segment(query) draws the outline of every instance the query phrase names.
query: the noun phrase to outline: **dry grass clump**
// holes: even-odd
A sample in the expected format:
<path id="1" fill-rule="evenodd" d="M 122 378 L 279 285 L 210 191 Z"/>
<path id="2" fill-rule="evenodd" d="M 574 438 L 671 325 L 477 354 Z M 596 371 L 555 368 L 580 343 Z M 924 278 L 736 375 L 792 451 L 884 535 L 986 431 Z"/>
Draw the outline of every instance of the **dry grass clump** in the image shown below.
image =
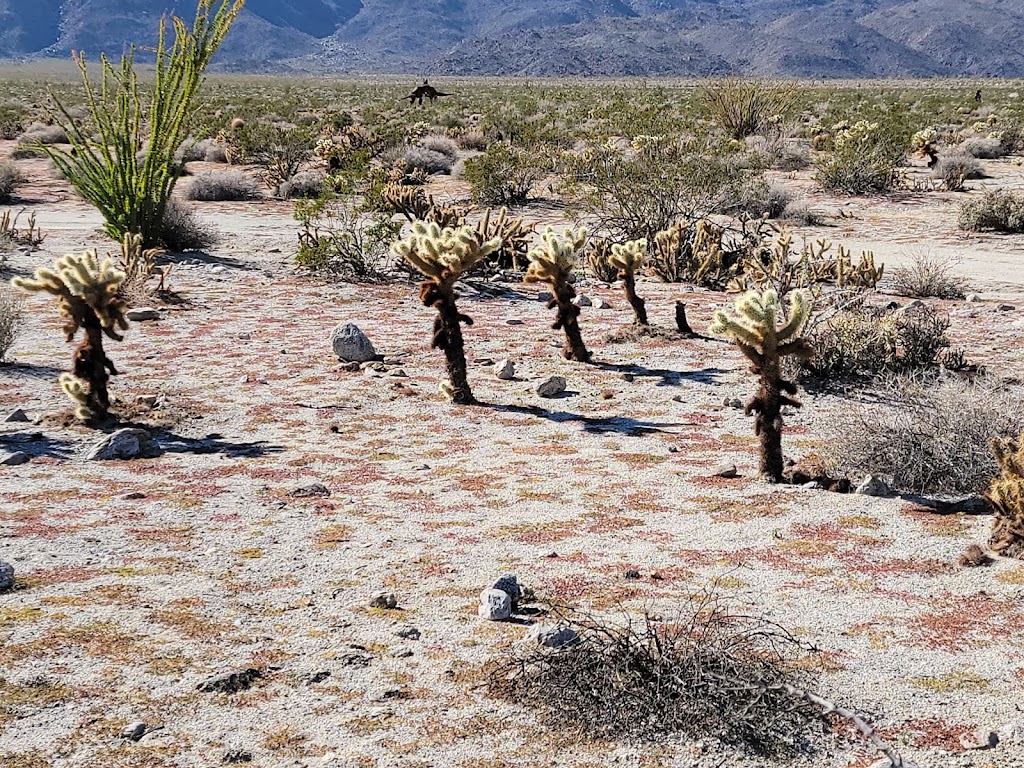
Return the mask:
<path id="1" fill-rule="evenodd" d="M 879 739 L 872 729 L 853 713 L 835 706 L 805 688 L 814 678 L 806 647 L 779 625 L 729 609 L 713 592 L 702 592 L 669 618 L 646 611 L 638 618 L 626 614 L 618 620 L 567 609 L 554 609 L 560 625 L 575 634 L 575 639 L 557 650 L 538 645 L 496 661 L 486 683 L 491 694 L 532 708 L 549 726 L 597 739 L 659 739 L 672 734 L 691 739 L 710 737 L 757 752 L 776 755 L 792 753 L 822 714 L 836 714 L 850 721 L 897 766 L 905 765 L 898 753 Z"/>
<path id="2" fill-rule="evenodd" d="M 966 231 L 991 231 L 1007 233 L 1024 233 L 1024 193 L 1002 190 L 992 190 L 985 192 L 980 200 L 967 201 L 961 204 L 958 220 L 959 228 Z"/>
<path id="3" fill-rule="evenodd" d="M 908 266 L 896 268 L 891 272 L 891 281 L 892 289 L 897 295 L 914 298 L 936 298 L 948 300 L 964 300 L 969 285 L 966 279 L 953 273 L 952 269 L 956 264 L 955 260 L 935 256 L 927 252 L 915 252 L 910 254 L 911 260 Z"/>
<path id="4" fill-rule="evenodd" d="M 192 178 L 185 192 L 186 199 L 194 201 L 249 201 L 261 198 L 260 188 L 256 181 L 242 171 L 232 170 L 221 172 L 199 174 Z"/>
<path id="5" fill-rule="evenodd" d="M 0 161 L 0 203 L 5 203 L 9 202 L 17 186 L 25 180 L 14 163 L 7 161 Z"/>
<path id="6" fill-rule="evenodd" d="M 895 489 L 910 492 L 938 494 L 976 493 L 984 490 L 999 468 L 989 449 L 990 441 L 998 437 L 1014 436 L 1024 432 L 1024 402 L 983 377 L 972 382 L 952 377 L 937 380 L 919 377 L 895 377 L 881 384 L 881 404 L 867 408 L 860 402 L 844 401 L 845 409 L 836 414 L 826 452 L 828 462 L 835 471 L 851 475 L 876 474 L 887 476 Z"/>
<path id="7" fill-rule="evenodd" d="M 43 145 L 68 144 L 68 138 L 64 129 L 58 125 L 47 125 L 38 121 L 29 126 L 19 139 L 16 147 L 11 156 L 14 160 L 39 156 L 42 154 L 34 146 Z"/>
<path id="8" fill-rule="evenodd" d="M 3 361 L 21 330 L 23 318 L 23 303 L 19 297 L 5 287 L 0 287 L 0 361 Z"/>
<path id="9" fill-rule="evenodd" d="M 165 209 L 159 238 L 169 251 L 176 252 L 200 251 L 210 248 L 218 242 L 219 236 L 215 230 L 197 219 L 193 209 L 174 198 L 170 198 Z"/>

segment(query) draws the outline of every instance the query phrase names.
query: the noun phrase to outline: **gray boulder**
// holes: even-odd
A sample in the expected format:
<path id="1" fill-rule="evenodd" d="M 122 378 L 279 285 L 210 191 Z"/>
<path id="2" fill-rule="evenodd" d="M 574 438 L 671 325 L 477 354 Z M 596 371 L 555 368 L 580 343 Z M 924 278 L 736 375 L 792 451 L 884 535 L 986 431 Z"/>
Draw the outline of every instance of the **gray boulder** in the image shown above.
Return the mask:
<path id="1" fill-rule="evenodd" d="M 498 379 L 505 380 L 511 380 L 515 378 L 515 367 L 514 362 L 508 359 L 504 359 L 495 366 L 495 375 Z"/>
<path id="2" fill-rule="evenodd" d="M 567 384 L 566 379 L 560 376 L 552 376 L 541 383 L 536 390 L 538 395 L 545 398 L 553 398 L 565 392 Z"/>
<path id="3" fill-rule="evenodd" d="M 525 639 L 528 644 L 540 646 L 551 649 L 558 649 L 578 641 L 578 635 L 573 629 L 563 626 L 547 624 L 538 624 L 531 627 Z"/>
<path id="4" fill-rule="evenodd" d="M 339 359 L 345 362 L 355 362 L 362 363 L 377 360 L 379 356 L 369 339 L 355 324 L 349 323 L 338 326 L 332 334 L 332 349 Z"/>
<path id="5" fill-rule="evenodd" d="M 4 561 L 0 561 L 0 592 L 4 592 L 13 588 L 15 584 L 15 572 L 12 565 Z"/>
<path id="6" fill-rule="evenodd" d="M 889 496 L 893 493 L 885 481 L 878 476 L 869 474 L 865 478 L 856 489 L 855 493 L 868 496 L 881 497 Z"/>
<path id="7" fill-rule="evenodd" d="M 117 431 L 103 438 L 93 446 L 85 458 L 90 461 L 127 460 L 141 458 L 152 458 L 159 455 L 161 451 L 160 446 L 150 433 L 145 430 L 134 428 L 126 428 Z"/>

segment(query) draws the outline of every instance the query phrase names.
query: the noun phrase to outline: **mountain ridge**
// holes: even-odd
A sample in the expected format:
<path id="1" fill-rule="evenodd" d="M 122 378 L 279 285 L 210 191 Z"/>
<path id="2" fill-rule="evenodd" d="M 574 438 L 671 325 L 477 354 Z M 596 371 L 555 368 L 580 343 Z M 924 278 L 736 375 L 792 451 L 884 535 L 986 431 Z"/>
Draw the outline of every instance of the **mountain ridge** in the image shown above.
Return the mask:
<path id="1" fill-rule="evenodd" d="M 215 69 L 231 71 L 318 73 L 420 73 L 437 75 L 622 76 L 701 76 L 730 74 L 814 77 L 979 76 L 1024 77 L 1024 57 L 1016 50 L 1024 34 L 1024 8 L 1014 0 L 564 0 L 556 4 L 543 0 L 250 0 L 215 61 Z M 195 9 L 189 0 L 0 0 L 0 59 L 65 57 L 73 50 L 85 50 L 89 58 L 119 54 L 129 42 L 152 44 L 160 16 L 174 11 L 188 20 Z"/>

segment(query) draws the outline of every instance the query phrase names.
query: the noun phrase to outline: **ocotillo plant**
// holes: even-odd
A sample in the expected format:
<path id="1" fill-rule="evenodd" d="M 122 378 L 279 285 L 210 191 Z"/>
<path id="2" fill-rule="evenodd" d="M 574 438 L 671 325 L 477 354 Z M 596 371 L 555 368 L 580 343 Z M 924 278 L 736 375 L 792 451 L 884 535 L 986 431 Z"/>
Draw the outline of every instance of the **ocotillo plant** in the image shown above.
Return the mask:
<path id="1" fill-rule="evenodd" d="M 567 227 L 561 237 L 549 226 L 542 236 L 542 245 L 534 248 L 527 254 L 530 264 L 524 278 L 525 282 L 544 282 L 550 286 L 553 296 L 548 305 L 548 309 L 557 308 L 556 320 L 552 327 L 556 330 L 563 329 L 566 337 L 563 355 L 566 359 L 589 363 L 591 356 L 583 341 L 578 322 L 580 310 L 572 301 L 577 295 L 568 280 L 577 263 L 578 256 L 586 240 L 586 230 L 573 231 Z"/>
<path id="2" fill-rule="evenodd" d="M 992 482 L 986 496 L 994 512 L 993 530 L 988 545 L 993 551 L 1006 556 L 1024 559 L 1024 435 L 1015 440 L 992 440 L 991 449 L 1001 469 L 1001 475 Z"/>
<path id="3" fill-rule="evenodd" d="M 442 349 L 446 356 L 449 384 L 441 387 L 454 403 L 470 404 L 474 400 L 467 378 L 467 370 L 461 324 L 471 325 L 473 319 L 459 312 L 456 301 L 458 297 L 453 285 L 466 272 L 501 246 L 500 238 L 480 243 L 470 227 L 442 228 L 433 222 L 414 221 L 412 235 L 394 245 L 394 252 L 428 278 L 420 287 L 420 297 L 424 305 L 438 310 L 433 329 L 432 347 Z"/>
<path id="4" fill-rule="evenodd" d="M 789 354 L 808 359 L 815 353 L 808 341 L 800 335 L 809 317 L 811 306 L 809 294 L 802 290 L 791 292 L 788 319 L 784 313 L 776 290 L 769 289 L 761 293 L 753 291 L 737 300 L 735 316 L 721 311 L 716 313 L 710 329 L 712 333 L 731 337 L 751 363 L 751 371 L 760 377 L 760 390 L 745 406 L 746 415 L 756 414 L 755 431 L 761 443 L 760 473 L 772 482 L 781 482 L 783 474 L 782 431 L 783 423 L 781 410 L 784 405 L 802 406 L 794 397 L 797 385 L 781 377 L 781 360 Z"/>
<path id="5" fill-rule="evenodd" d="M 81 125 L 55 96 L 56 118 L 67 134 L 72 149 L 70 153 L 54 145 L 40 145 L 38 149 L 44 151 L 84 199 L 96 206 L 105 219 L 105 232 L 118 241 L 127 233 L 141 234 L 146 248 L 160 244 L 166 205 L 177 180 L 175 154 L 187 134 L 204 70 L 244 5 L 244 0 L 220 0 L 214 10 L 214 0 L 198 0 L 195 21 L 190 29 L 180 18 L 173 18 L 174 45 L 167 46 L 165 20 L 160 23 L 152 83 L 142 88 L 134 64 L 134 47 L 128 49 L 117 67 L 105 56 L 101 56 L 101 84 L 94 87 L 84 57 L 74 54 L 82 79 L 91 120 Z M 149 105 L 143 105 L 144 94 L 149 94 Z M 145 148 L 144 158 L 139 159 L 139 150 Z"/>
<path id="6" fill-rule="evenodd" d="M 109 256 L 101 262 L 95 250 L 78 255 L 69 254 L 57 260 L 54 269 L 38 268 L 33 278 L 15 278 L 11 284 L 28 293 L 46 292 L 57 296 L 68 341 L 72 341 L 80 328 L 84 330 L 84 339 L 76 349 L 73 360 L 73 374 L 62 374 L 59 381 L 66 394 L 79 405 L 75 415 L 84 420 L 102 420 L 108 415 L 110 403 L 107 387 L 110 375 L 116 375 L 117 371 L 103 349 L 103 336 L 119 341 L 123 338 L 117 331 L 128 329 L 125 313 L 128 304 L 118 294 L 125 277 L 124 273 L 115 268 Z"/>
<path id="7" fill-rule="evenodd" d="M 635 289 L 635 274 L 642 264 L 647 247 L 647 240 L 641 239 L 629 241 L 622 245 L 618 244 L 612 246 L 612 254 L 609 260 L 610 265 L 618 270 L 618 277 L 623 283 L 623 289 L 627 300 L 635 312 L 635 324 L 641 326 L 649 325 L 644 299 L 638 296 Z"/>

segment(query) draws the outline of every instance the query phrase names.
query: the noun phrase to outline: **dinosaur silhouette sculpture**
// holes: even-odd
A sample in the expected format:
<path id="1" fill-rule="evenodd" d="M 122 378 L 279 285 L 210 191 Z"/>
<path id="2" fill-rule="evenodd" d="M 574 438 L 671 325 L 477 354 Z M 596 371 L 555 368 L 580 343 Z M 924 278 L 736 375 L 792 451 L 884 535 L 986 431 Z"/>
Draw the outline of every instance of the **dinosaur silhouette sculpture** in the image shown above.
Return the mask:
<path id="1" fill-rule="evenodd" d="M 975 97 L 975 102 L 977 103 L 981 103 L 982 99 L 982 92 L 979 88 L 976 92 Z"/>
<path id="2" fill-rule="evenodd" d="M 428 80 L 424 79 L 423 84 L 416 88 L 406 97 L 409 101 L 410 105 L 414 104 L 422 105 L 424 97 L 433 103 L 440 97 L 451 96 L 452 94 L 440 92 L 435 88 L 429 84 Z"/>

